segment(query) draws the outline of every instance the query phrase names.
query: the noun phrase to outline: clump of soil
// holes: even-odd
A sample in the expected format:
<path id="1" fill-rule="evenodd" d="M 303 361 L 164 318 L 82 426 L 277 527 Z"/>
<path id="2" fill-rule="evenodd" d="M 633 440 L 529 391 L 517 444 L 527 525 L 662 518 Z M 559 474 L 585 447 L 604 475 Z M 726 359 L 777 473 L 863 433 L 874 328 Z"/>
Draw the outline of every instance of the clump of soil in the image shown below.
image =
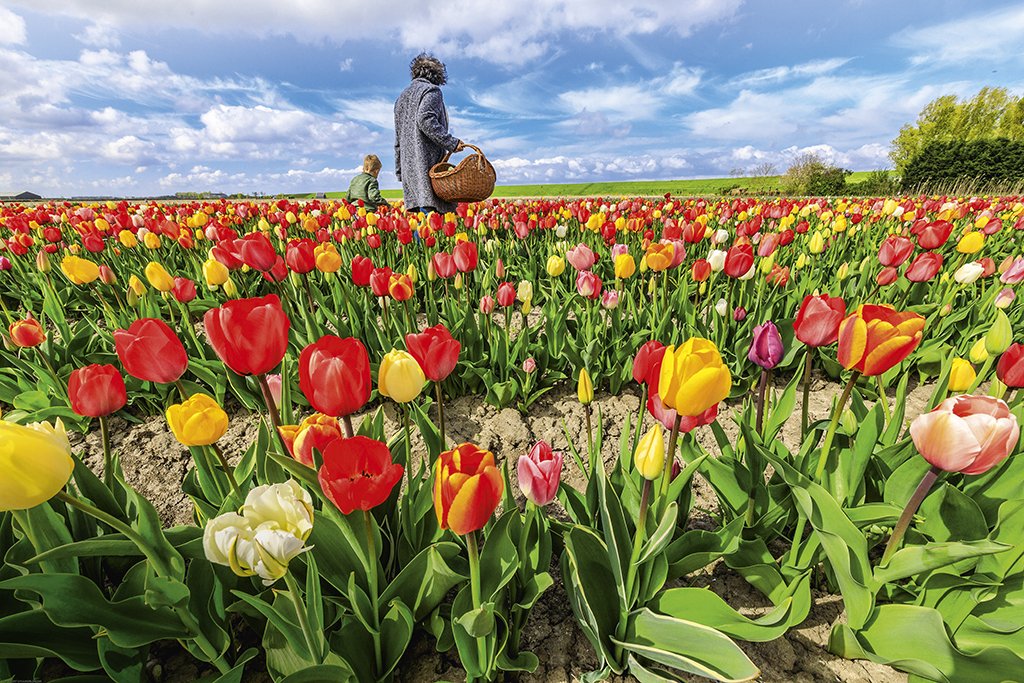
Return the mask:
<path id="1" fill-rule="evenodd" d="M 568 451 L 567 436 L 581 451 L 587 442 L 585 412 L 569 388 L 559 388 L 540 398 L 525 417 L 513 409 L 498 410 L 472 395 L 446 402 L 446 421 L 449 443 L 471 441 L 494 452 L 499 462 L 508 461 L 509 485 L 521 501 L 514 464 L 538 440 L 545 440 L 557 450 Z M 826 651 L 830 627 L 843 617 L 841 597 L 816 591 L 814 605 L 807 620 L 774 642 L 738 644 L 762 671 L 761 681 L 810 683 L 829 681 L 891 683 L 906 681 L 906 675 L 882 665 L 839 658 Z M 192 463 L 187 450 L 177 443 L 161 415 L 134 425 L 117 418 L 111 420 L 112 447 L 119 453 L 127 481 L 152 501 L 166 525 L 194 523 L 191 503 L 181 490 L 181 482 Z M 539 655 L 539 671 L 517 678 L 527 683 L 551 683 L 575 680 L 598 665 L 594 651 L 577 625 L 568 603 L 557 566 L 550 569 L 556 584 L 545 593 L 533 611 L 523 636 L 523 648 Z M 640 395 L 632 384 L 619 395 L 598 395 L 592 407 L 593 430 L 603 433 L 603 459 L 608 467 L 618 458 L 620 434 L 627 415 L 635 421 Z M 432 639 L 419 632 L 399 669 L 399 679 L 411 682 L 466 680 L 455 653 L 436 653 Z M 744 614 L 754 615 L 771 606 L 765 598 L 737 574 L 720 562 L 689 578 L 688 585 L 708 587 Z M 230 460 L 235 461 L 253 440 L 260 416 L 237 412 L 220 444 Z M 694 512 L 690 525 L 713 529 L 712 515 L 718 507 L 713 489 L 698 475 L 694 479 Z M 812 419 L 826 419 L 840 387 L 824 378 L 815 378 L 809 411 Z M 91 469 L 102 471 L 102 452 L 98 431 L 72 439 Z M 923 411 L 931 394 L 931 387 L 916 387 L 907 398 L 906 421 Z M 739 431 L 733 419 L 742 406 L 722 404 L 718 421 L 733 440 Z M 800 443 L 798 412 L 783 428 L 780 439 L 793 451 Z M 586 480 L 567 453 L 563 480 L 580 489 Z M 384 404 L 385 431 L 392 435 L 401 429 L 400 417 L 391 403 Z M 696 434 L 702 445 L 713 455 L 719 451 L 710 430 L 703 428 Z M 414 454 L 425 450 L 418 432 L 413 428 Z M 645 412 L 645 428 L 653 424 Z M 780 393 L 784 386 L 780 381 L 775 388 Z M 633 679 L 613 676 L 612 681 Z M 362 416 L 354 416 L 357 426 Z"/>

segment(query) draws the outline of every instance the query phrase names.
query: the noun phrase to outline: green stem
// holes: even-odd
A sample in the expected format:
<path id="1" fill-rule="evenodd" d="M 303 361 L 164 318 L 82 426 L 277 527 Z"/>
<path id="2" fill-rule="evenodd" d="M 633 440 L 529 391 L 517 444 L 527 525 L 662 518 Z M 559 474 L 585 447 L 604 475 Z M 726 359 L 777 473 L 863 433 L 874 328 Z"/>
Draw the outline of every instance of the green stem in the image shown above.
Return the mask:
<path id="1" fill-rule="evenodd" d="M 477 611 L 481 606 L 481 591 L 479 551 L 476 536 L 476 531 L 471 531 L 466 537 L 469 560 L 471 593 L 473 608 Z M 489 673 L 490 667 L 487 662 L 487 650 L 485 638 L 476 638 L 479 668 L 484 672 L 484 679 L 489 680 Z"/>
<path id="2" fill-rule="evenodd" d="M 802 406 L 801 419 L 801 436 L 804 440 L 807 435 L 809 424 L 809 402 L 812 373 L 813 353 L 813 347 L 808 347 L 805 358 L 803 384 Z"/>
<path id="3" fill-rule="evenodd" d="M 104 464 L 103 481 L 108 490 L 113 490 L 114 480 L 108 420 L 107 416 L 99 416 L 99 420 L 104 458 Z"/>
<path id="4" fill-rule="evenodd" d="M 218 459 L 225 474 L 230 484 L 232 492 L 241 499 L 244 499 L 234 476 L 234 469 L 229 463 L 221 448 L 215 443 L 210 445 L 210 447 Z"/>
<path id="5" fill-rule="evenodd" d="M 179 378 L 174 383 L 179 392 L 180 396 L 183 401 L 188 399 L 189 395 L 184 385 Z"/>
<path id="6" fill-rule="evenodd" d="M 590 404 L 584 406 L 587 432 L 587 446 L 588 462 L 590 471 L 589 474 L 593 475 L 595 468 L 595 463 L 596 459 L 593 452 L 593 439 L 592 432 L 591 409 Z"/>
<path id="7" fill-rule="evenodd" d="M 446 450 L 447 446 L 445 427 L 445 418 L 443 400 L 442 381 L 435 382 L 435 388 L 438 410 L 439 425 L 442 451 Z"/>
<path id="8" fill-rule="evenodd" d="M 642 384 L 642 392 L 638 408 L 636 424 L 634 430 L 630 451 L 631 454 L 635 453 L 642 429 L 645 408 L 647 400 L 648 390 L 646 383 Z"/>
<path id="9" fill-rule="evenodd" d="M 280 431 L 280 416 L 268 383 L 264 374 L 254 375 L 260 387 L 264 402 L 268 410 L 269 418 L 273 429 L 281 446 L 281 452 L 283 456 L 290 457 L 290 453 L 283 436 Z"/>
<path id="10" fill-rule="evenodd" d="M 933 465 L 922 478 L 918 486 L 912 495 L 893 530 L 885 549 L 880 564 L 883 566 L 887 564 L 892 555 L 899 546 L 906 531 L 914 515 L 942 471 Z"/>
<path id="11" fill-rule="evenodd" d="M 860 372 L 854 371 L 845 387 L 832 415 L 819 456 L 819 460 L 816 471 L 815 480 L 820 484 L 825 471 L 831 447 L 838 425 L 839 420 L 854 387 L 857 380 L 860 376 Z"/>
<path id="12" fill-rule="evenodd" d="M 994 362 L 994 357 L 990 354 L 983 364 L 974 381 L 968 389 L 967 394 L 973 394 L 984 380 L 990 371 Z"/>
<path id="13" fill-rule="evenodd" d="M 675 458 L 676 448 L 682 416 L 677 413 L 670 435 L 667 454 L 665 460 L 660 493 L 661 502 L 659 504 L 662 510 L 668 502 L 667 499 L 671 477 L 672 464 Z"/>
<path id="14" fill-rule="evenodd" d="M 877 375 L 876 378 L 879 395 L 878 399 L 882 406 L 886 425 L 888 424 L 891 418 L 891 413 L 885 387 L 882 379 L 882 375 Z"/>
<path id="15" fill-rule="evenodd" d="M 284 577 L 288 590 L 288 594 L 296 614 L 307 647 L 316 664 L 323 664 L 324 652 L 311 627 L 308 614 L 301 598 L 297 582 L 290 571 L 286 571 Z"/>
<path id="16" fill-rule="evenodd" d="M 626 600 L 631 602 L 632 591 L 638 567 L 638 562 L 646 532 L 646 518 L 652 486 L 652 481 L 645 478 L 642 493 L 630 562 L 627 570 L 626 587 Z"/>
<path id="17" fill-rule="evenodd" d="M 345 415 L 341 418 L 343 427 L 345 432 L 346 438 L 351 438 L 354 434 L 353 423 L 350 415 Z"/>
<path id="18" fill-rule="evenodd" d="M 373 520 L 369 511 L 363 510 L 368 552 L 368 570 L 367 577 L 371 603 L 374 629 L 373 637 L 376 672 L 379 677 L 382 673 L 383 667 L 379 613 L 379 589 L 377 571 L 378 564 L 375 540 L 372 526 Z"/>

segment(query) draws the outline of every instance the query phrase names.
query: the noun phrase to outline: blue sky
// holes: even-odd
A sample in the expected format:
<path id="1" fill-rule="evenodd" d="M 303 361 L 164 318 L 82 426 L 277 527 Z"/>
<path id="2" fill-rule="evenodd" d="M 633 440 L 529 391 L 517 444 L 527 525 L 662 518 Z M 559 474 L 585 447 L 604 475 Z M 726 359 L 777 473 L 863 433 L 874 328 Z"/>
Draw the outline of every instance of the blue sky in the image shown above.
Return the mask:
<path id="1" fill-rule="evenodd" d="M 970 96 L 986 84 L 1024 94 L 1024 4 L 1012 2 L 839 0 L 522 0 L 518 2 L 293 0 L 147 2 L 143 0 L 0 0 L 0 190 L 30 190 L 52 196 L 111 194 L 139 196 L 187 191 L 295 192 L 344 189 L 369 151 L 383 159 L 382 187 L 397 187 L 393 170 L 392 104 L 408 80 L 408 60 L 422 49 L 431 50 L 447 62 L 450 81 L 444 90 L 454 135 L 485 148 L 503 184 L 723 176 L 767 162 L 782 170 L 795 156 L 810 150 L 855 171 L 887 167 L 889 141 L 927 102 L 944 93 Z"/>

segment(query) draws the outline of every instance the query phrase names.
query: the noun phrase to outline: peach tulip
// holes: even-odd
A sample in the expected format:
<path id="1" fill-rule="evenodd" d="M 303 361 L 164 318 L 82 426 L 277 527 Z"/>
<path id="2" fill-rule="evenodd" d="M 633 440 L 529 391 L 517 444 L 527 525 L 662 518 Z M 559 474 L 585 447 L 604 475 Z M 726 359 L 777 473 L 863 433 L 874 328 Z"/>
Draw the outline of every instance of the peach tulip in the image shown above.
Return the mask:
<path id="1" fill-rule="evenodd" d="M 1019 438 L 1020 429 L 1016 418 L 1002 400 L 986 396 L 965 395 L 950 398 L 944 401 L 932 411 L 921 415 L 914 420 L 910 428 L 912 439 L 919 453 L 932 465 L 942 470 L 972 475 L 984 473 L 998 464 L 1012 452 Z"/>

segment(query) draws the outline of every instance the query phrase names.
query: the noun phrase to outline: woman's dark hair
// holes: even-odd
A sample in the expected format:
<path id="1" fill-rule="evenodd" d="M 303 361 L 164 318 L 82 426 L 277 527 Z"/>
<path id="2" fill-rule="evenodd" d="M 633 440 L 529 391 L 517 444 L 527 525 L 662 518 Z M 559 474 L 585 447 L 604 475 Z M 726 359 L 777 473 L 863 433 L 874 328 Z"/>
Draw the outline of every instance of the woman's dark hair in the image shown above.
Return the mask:
<path id="1" fill-rule="evenodd" d="M 421 78 L 426 80 L 435 85 L 444 85 L 447 81 L 447 74 L 445 65 L 438 59 L 432 55 L 424 52 L 416 56 L 410 64 L 411 75 L 413 79 Z"/>

